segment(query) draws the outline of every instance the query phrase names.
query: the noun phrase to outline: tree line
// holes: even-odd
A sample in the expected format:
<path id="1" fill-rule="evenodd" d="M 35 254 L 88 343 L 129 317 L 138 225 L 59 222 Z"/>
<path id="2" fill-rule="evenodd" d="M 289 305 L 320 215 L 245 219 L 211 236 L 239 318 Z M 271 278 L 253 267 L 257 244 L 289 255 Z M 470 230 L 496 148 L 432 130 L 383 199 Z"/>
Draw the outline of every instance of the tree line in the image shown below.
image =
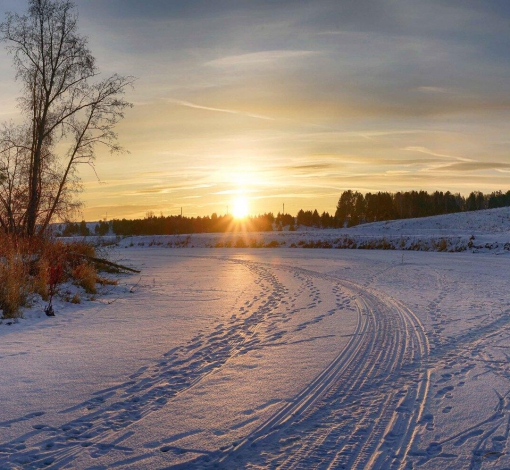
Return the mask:
<path id="1" fill-rule="evenodd" d="M 214 212 L 212 216 L 198 217 L 166 216 L 156 216 L 149 212 L 145 218 L 135 219 L 114 219 L 108 222 L 101 221 L 95 225 L 92 231 L 85 222 L 77 223 L 69 222 L 58 227 L 57 233 L 63 236 L 74 236 L 103 235 L 110 233 L 121 236 L 138 235 L 171 235 L 197 233 L 220 233 L 245 230 L 250 231 L 272 231 L 276 219 L 272 213 L 265 214 L 254 217 L 250 217 L 242 221 L 238 221 L 230 215 L 218 215 Z"/>
<path id="2" fill-rule="evenodd" d="M 477 191 L 471 192 L 468 197 L 457 194 L 437 191 L 431 194 L 425 191 L 361 193 L 356 191 L 348 190 L 341 194 L 334 215 L 327 212 L 320 213 L 316 210 L 299 210 L 296 216 L 285 213 L 279 213 L 275 216 L 270 212 L 240 221 L 235 219 L 230 215 L 216 215 L 202 217 L 156 216 L 152 213 L 148 213 L 145 218 L 133 219 L 115 219 L 109 222 L 99 221 L 92 231 L 84 220 L 80 223 L 69 222 L 58 227 L 57 233 L 62 236 L 80 236 L 113 234 L 122 236 L 137 235 L 160 235 L 202 233 L 218 233 L 238 231 L 276 231 L 285 229 L 292 231 L 299 227 L 334 228 L 349 227 L 364 223 L 379 221 L 421 217 L 510 206 L 510 190 L 505 193 L 498 191 L 487 194 Z"/>

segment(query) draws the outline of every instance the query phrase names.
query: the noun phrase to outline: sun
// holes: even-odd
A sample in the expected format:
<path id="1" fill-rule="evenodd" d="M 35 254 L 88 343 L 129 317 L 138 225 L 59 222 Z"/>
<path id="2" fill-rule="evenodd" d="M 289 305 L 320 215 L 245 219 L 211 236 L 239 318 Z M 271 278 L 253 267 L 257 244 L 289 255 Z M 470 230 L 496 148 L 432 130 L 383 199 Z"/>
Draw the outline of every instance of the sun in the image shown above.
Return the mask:
<path id="1" fill-rule="evenodd" d="M 233 203 L 233 207 L 232 214 L 236 219 L 243 219 L 247 217 L 249 213 L 249 203 L 247 198 L 243 196 L 239 196 L 234 199 Z"/>

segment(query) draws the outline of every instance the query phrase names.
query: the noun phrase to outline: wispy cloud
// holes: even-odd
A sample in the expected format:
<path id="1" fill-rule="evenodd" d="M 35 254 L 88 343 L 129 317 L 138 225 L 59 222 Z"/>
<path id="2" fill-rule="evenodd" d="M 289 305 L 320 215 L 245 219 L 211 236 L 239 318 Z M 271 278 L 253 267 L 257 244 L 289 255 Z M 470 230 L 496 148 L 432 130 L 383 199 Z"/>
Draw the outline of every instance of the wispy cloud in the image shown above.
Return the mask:
<path id="1" fill-rule="evenodd" d="M 273 121 L 276 119 L 267 116 L 236 110 L 222 108 L 210 107 L 197 104 L 186 101 L 172 99 L 168 99 L 168 101 L 177 105 L 191 108 L 215 112 L 218 112 L 245 116 L 258 119 L 269 120 Z"/>
<path id="2" fill-rule="evenodd" d="M 428 155 L 444 158 L 449 159 L 451 159 L 463 162 L 473 162 L 474 160 L 461 157 L 459 157 L 438 153 L 433 151 L 425 147 L 417 146 L 408 146 L 410 147 L 405 147 L 403 150 L 407 151 L 418 152 Z"/>
<path id="3" fill-rule="evenodd" d="M 442 170 L 469 171 L 492 170 L 497 170 L 501 171 L 510 168 L 510 163 L 492 162 L 479 162 L 471 161 L 469 162 L 455 163 L 448 165 L 442 166 L 436 169 Z"/>
<path id="4" fill-rule="evenodd" d="M 228 67 L 258 65 L 272 63 L 283 60 L 299 58 L 312 55 L 318 53 L 318 52 L 306 50 L 272 50 L 270 51 L 262 51 L 239 55 L 228 56 L 213 60 L 205 63 L 206 66 L 221 67 Z"/>
<path id="5" fill-rule="evenodd" d="M 171 186 L 155 186 L 153 187 L 140 189 L 133 192 L 132 194 L 166 194 L 173 193 L 179 191 L 194 191 L 214 187 L 210 184 L 204 184 L 190 185 L 188 186 L 184 185 L 176 184 Z"/>
<path id="6" fill-rule="evenodd" d="M 431 164 L 440 163 L 444 163 L 444 160 L 440 158 L 416 158 L 412 159 L 385 159 L 375 160 L 371 159 L 375 164 L 387 166 L 411 166 Z M 363 164 L 370 163 L 370 161 L 363 161 Z"/>
<path id="7" fill-rule="evenodd" d="M 286 199 L 316 199 L 318 196 L 318 194 L 314 192 L 299 192 L 294 193 L 278 193 L 258 196 L 254 199 L 277 199 L 281 200 Z"/>
<path id="8" fill-rule="evenodd" d="M 231 189 L 215 192 L 210 194 L 217 195 L 224 195 L 239 194 L 256 193 L 260 190 L 242 188 L 244 189 Z"/>
<path id="9" fill-rule="evenodd" d="M 150 188 L 146 189 L 142 189 L 135 191 L 134 190 L 134 194 L 162 194 L 170 192 L 167 190 L 169 189 L 155 188 Z"/>
<path id="10" fill-rule="evenodd" d="M 325 170 L 333 167 L 333 165 L 329 163 L 312 163 L 310 164 L 305 164 L 288 167 L 289 168 L 293 170 L 304 171 L 321 170 Z"/>
<path id="11" fill-rule="evenodd" d="M 321 31 L 317 32 L 317 35 L 320 36 L 338 36 L 352 34 L 351 32 L 342 30 L 328 30 L 326 31 Z"/>
<path id="12" fill-rule="evenodd" d="M 416 90 L 423 93 L 448 93 L 451 91 L 446 88 L 433 86 L 421 86 L 416 89 Z"/>

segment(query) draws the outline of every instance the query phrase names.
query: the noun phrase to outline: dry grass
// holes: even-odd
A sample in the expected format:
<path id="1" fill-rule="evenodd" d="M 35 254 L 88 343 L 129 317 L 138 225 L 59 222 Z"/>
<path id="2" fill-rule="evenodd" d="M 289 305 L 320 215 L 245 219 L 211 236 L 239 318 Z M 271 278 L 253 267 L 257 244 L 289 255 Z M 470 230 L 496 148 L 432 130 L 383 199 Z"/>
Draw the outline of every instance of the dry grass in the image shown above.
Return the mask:
<path id="1" fill-rule="evenodd" d="M 59 285 L 67 281 L 72 281 L 81 286 L 89 294 L 95 294 L 97 281 L 103 285 L 115 283 L 105 278 L 99 278 L 95 266 L 87 260 L 96 256 L 94 247 L 85 243 L 76 242 L 72 243 L 64 243 L 58 240 L 39 238 L 24 238 L 0 234 L 0 317 L 7 318 L 15 318 L 21 316 L 20 308 L 26 305 L 32 295 L 39 294 L 43 300 L 48 301 L 57 293 Z M 73 301 L 79 301 L 79 294 Z"/>
<path id="2" fill-rule="evenodd" d="M 34 291 L 35 293 L 39 294 L 44 301 L 48 301 L 50 292 L 49 288 L 50 278 L 50 267 L 48 259 L 42 258 L 37 261 L 36 268 L 37 271 L 33 281 Z"/>
<path id="3" fill-rule="evenodd" d="M 447 251 L 448 247 L 448 240 L 445 238 L 437 240 L 432 240 L 431 244 L 435 251 L 443 252 Z"/>
<path id="4" fill-rule="evenodd" d="M 72 273 L 72 276 L 75 282 L 80 286 L 89 294 L 96 294 L 97 292 L 96 284 L 98 279 L 97 272 L 94 266 L 88 263 L 82 263 L 75 267 Z"/>
<path id="5" fill-rule="evenodd" d="M 21 255 L 12 247 L 8 247 L 4 251 L 0 265 L 0 307 L 3 311 L 3 318 L 15 318 L 19 316 L 19 308 L 25 304 L 29 290 L 29 279 L 26 265 L 24 263 Z"/>

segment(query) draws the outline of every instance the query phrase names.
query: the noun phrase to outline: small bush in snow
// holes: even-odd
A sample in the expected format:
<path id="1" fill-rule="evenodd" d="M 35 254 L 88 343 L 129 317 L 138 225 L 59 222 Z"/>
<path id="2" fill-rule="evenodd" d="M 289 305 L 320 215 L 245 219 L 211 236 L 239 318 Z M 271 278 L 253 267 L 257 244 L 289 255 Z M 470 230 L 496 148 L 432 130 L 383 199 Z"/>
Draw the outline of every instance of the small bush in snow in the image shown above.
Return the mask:
<path id="1" fill-rule="evenodd" d="M 2 245 L 2 259 L 0 263 L 0 308 L 3 312 L 3 318 L 15 318 L 19 317 L 19 309 L 26 303 L 27 297 L 30 291 L 30 279 L 28 270 L 28 266 L 24 259 L 23 254 L 19 250 L 17 246 L 8 239 L 4 239 Z"/>
<path id="2" fill-rule="evenodd" d="M 82 263 L 75 267 L 72 273 L 72 276 L 75 282 L 85 290 L 89 294 L 97 294 L 96 282 L 97 284 L 97 272 L 95 268 L 91 264 L 87 263 Z"/>

